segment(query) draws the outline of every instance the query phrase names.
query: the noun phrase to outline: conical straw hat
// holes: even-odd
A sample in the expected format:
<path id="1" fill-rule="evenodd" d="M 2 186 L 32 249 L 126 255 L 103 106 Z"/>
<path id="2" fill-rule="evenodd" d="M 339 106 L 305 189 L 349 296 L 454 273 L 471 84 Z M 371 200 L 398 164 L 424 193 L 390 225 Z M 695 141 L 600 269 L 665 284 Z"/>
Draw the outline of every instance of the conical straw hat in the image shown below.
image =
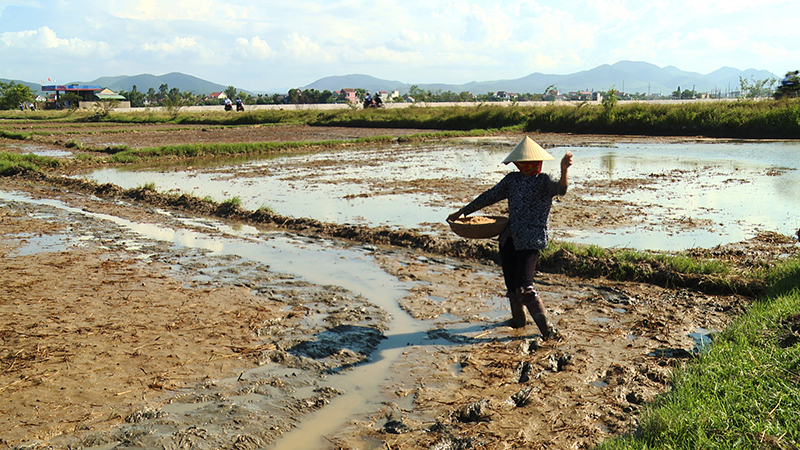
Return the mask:
<path id="1" fill-rule="evenodd" d="M 524 161 L 537 161 L 554 160 L 555 158 L 530 138 L 526 136 L 505 159 L 502 163 L 507 164 L 511 162 Z"/>

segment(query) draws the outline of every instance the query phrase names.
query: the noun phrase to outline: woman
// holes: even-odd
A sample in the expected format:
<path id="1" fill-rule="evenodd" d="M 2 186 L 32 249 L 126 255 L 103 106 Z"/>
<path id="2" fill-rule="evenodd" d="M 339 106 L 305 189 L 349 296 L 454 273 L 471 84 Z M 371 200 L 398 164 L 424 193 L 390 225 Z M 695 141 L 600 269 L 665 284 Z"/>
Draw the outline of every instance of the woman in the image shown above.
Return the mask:
<path id="1" fill-rule="evenodd" d="M 541 173 L 543 160 L 555 160 L 552 155 L 526 136 L 504 160 L 504 165 L 513 162 L 520 171 L 508 174 L 493 187 L 481 194 L 468 204 L 448 217 L 451 221 L 508 198 L 509 224 L 499 237 L 499 253 L 512 314 L 511 326 L 515 328 L 525 327 L 526 323 L 525 308 L 527 308 L 544 338 L 554 337 L 554 332 L 548 324 L 544 305 L 535 288 L 533 283 L 540 251 L 546 248 L 548 241 L 548 223 L 553 196 L 566 194 L 568 184 L 567 172 L 572 163 L 572 153 L 567 151 L 561 161 L 561 177 L 557 182 L 547 174 Z"/>

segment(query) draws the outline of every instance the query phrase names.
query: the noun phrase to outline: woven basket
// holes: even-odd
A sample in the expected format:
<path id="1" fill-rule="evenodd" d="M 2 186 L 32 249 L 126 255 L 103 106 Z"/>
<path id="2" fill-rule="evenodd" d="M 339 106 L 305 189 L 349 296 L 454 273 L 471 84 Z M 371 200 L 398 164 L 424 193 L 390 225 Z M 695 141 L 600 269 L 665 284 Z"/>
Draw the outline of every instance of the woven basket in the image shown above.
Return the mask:
<path id="1" fill-rule="evenodd" d="M 470 218 L 463 217 L 453 221 L 448 220 L 447 222 L 453 232 L 462 237 L 475 239 L 490 238 L 497 236 L 505 229 L 508 223 L 508 218 L 504 216 L 475 216 L 480 219 L 483 223 L 470 223 Z"/>

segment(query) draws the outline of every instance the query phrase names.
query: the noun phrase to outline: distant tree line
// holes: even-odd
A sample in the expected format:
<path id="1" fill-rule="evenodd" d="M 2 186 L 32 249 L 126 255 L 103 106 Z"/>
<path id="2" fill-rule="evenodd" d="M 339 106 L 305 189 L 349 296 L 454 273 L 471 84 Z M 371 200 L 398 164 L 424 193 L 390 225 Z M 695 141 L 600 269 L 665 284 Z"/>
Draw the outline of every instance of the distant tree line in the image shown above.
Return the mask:
<path id="1" fill-rule="evenodd" d="M 481 94 L 425 89 L 413 84 L 405 95 L 390 99 L 384 98 L 383 101 L 406 101 L 434 103 L 439 102 L 501 102 L 572 100 L 586 100 L 581 98 L 569 98 L 559 93 L 555 85 L 548 86 L 542 93 L 516 93 L 492 92 Z M 125 97 L 133 107 L 158 106 L 173 108 L 195 105 L 223 105 L 224 99 L 214 98 L 209 94 L 196 94 L 190 91 L 182 91 L 165 83 L 157 89 L 151 87 L 145 92 L 139 90 L 134 84 L 129 92 L 122 90 L 118 93 Z M 233 99 L 240 98 L 246 105 L 281 104 L 309 104 L 344 103 L 349 102 L 343 90 L 335 92 L 326 90 L 291 88 L 285 95 L 277 94 L 261 94 L 253 95 L 229 85 L 224 91 L 227 98 Z M 34 92 L 26 85 L 13 82 L 8 83 L 0 82 L 0 109 L 16 109 L 21 104 L 27 104 L 35 98 Z M 740 77 L 739 90 L 735 93 L 738 98 L 765 98 L 773 96 L 779 91 L 776 78 L 757 80 L 752 77 L 748 79 Z M 659 98 L 690 99 L 705 97 L 721 97 L 721 91 L 701 94 L 693 89 L 683 89 L 679 87 L 669 95 Z M 616 100 L 643 100 L 651 97 L 642 93 L 623 93 L 611 88 Z M 367 91 L 356 87 L 355 92 L 359 102 L 363 101 Z M 793 80 L 797 80 L 797 73 L 789 72 L 794 75 Z M 795 81 L 795 92 L 800 83 Z"/>

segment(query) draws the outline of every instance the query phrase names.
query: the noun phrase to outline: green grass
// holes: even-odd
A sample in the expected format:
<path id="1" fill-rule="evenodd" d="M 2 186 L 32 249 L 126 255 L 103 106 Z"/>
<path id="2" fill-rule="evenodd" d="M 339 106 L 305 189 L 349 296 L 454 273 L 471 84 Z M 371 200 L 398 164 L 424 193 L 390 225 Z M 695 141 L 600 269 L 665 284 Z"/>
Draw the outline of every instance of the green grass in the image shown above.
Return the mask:
<path id="1" fill-rule="evenodd" d="M 800 343 L 792 340 L 800 323 L 800 261 L 796 259 L 778 266 L 770 272 L 771 289 L 768 294 L 752 305 L 745 315 L 736 320 L 716 337 L 707 352 L 675 373 L 672 390 L 662 395 L 644 408 L 638 430 L 628 435 L 607 440 L 597 447 L 602 450 L 643 449 L 787 449 L 800 447 L 800 422 L 797 418 L 800 410 Z M 796 327 L 794 335 L 790 326 Z"/>
<path id="2" fill-rule="evenodd" d="M 57 159 L 31 154 L 21 154 L 5 152 L 0 152 L 0 176 L 8 176 L 16 174 L 26 170 L 39 171 L 43 168 L 53 168 L 60 167 L 61 163 Z"/>
<path id="3" fill-rule="evenodd" d="M 267 205 L 261 205 L 257 210 L 257 211 L 268 214 L 274 214 L 276 213 L 274 209 L 271 207 Z"/>
<path id="4" fill-rule="evenodd" d="M 672 135 L 701 135 L 719 137 L 758 138 L 800 138 L 800 101 L 766 101 L 706 102 L 675 104 L 646 103 L 617 105 L 607 112 L 602 107 L 590 105 L 579 108 L 569 108 L 562 106 L 549 106 L 531 110 L 525 126 L 525 131 L 537 131 L 613 134 Z"/>
<path id="5" fill-rule="evenodd" d="M 221 204 L 221 205 L 232 206 L 240 207 L 242 203 L 241 199 L 237 196 L 224 200 Z"/>
<path id="6" fill-rule="evenodd" d="M 603 271 L 600 275 L 614 279 L 630 279 L 624 270 L 633 266 L 641 266 L 654 270 L 664 267 L 679 273 L 688 274 L 725 276 L 731 274 L 733 270 L 730 264 L 722 261 L 693 257 L 681 254 L 667 254 L 638 251 L 626 249 L 608 249 L 593 245 L 583 245 L 566 242 L 551 242 L 550 246 L 542 253 L 542 258 L 545 263 L 549 260 L 555 258 L 562 250 L 571 253 L 587 261 L 587 269 Z M 604 261 L 613 263 L 601 268 L 591 265 L 591 261 Z M 614 272 L 615 267 L 622 268 L 623 272 Z M 641 274 L 646 275 L 646 271 Z"/>
<path id="7" fill-rule="evenodd" d="M 15 140 L 25 140 L 30 139 L 33 133 L 15 132 L 4 130 L 0 130 L 0 138 L 3 138 Z"/>

